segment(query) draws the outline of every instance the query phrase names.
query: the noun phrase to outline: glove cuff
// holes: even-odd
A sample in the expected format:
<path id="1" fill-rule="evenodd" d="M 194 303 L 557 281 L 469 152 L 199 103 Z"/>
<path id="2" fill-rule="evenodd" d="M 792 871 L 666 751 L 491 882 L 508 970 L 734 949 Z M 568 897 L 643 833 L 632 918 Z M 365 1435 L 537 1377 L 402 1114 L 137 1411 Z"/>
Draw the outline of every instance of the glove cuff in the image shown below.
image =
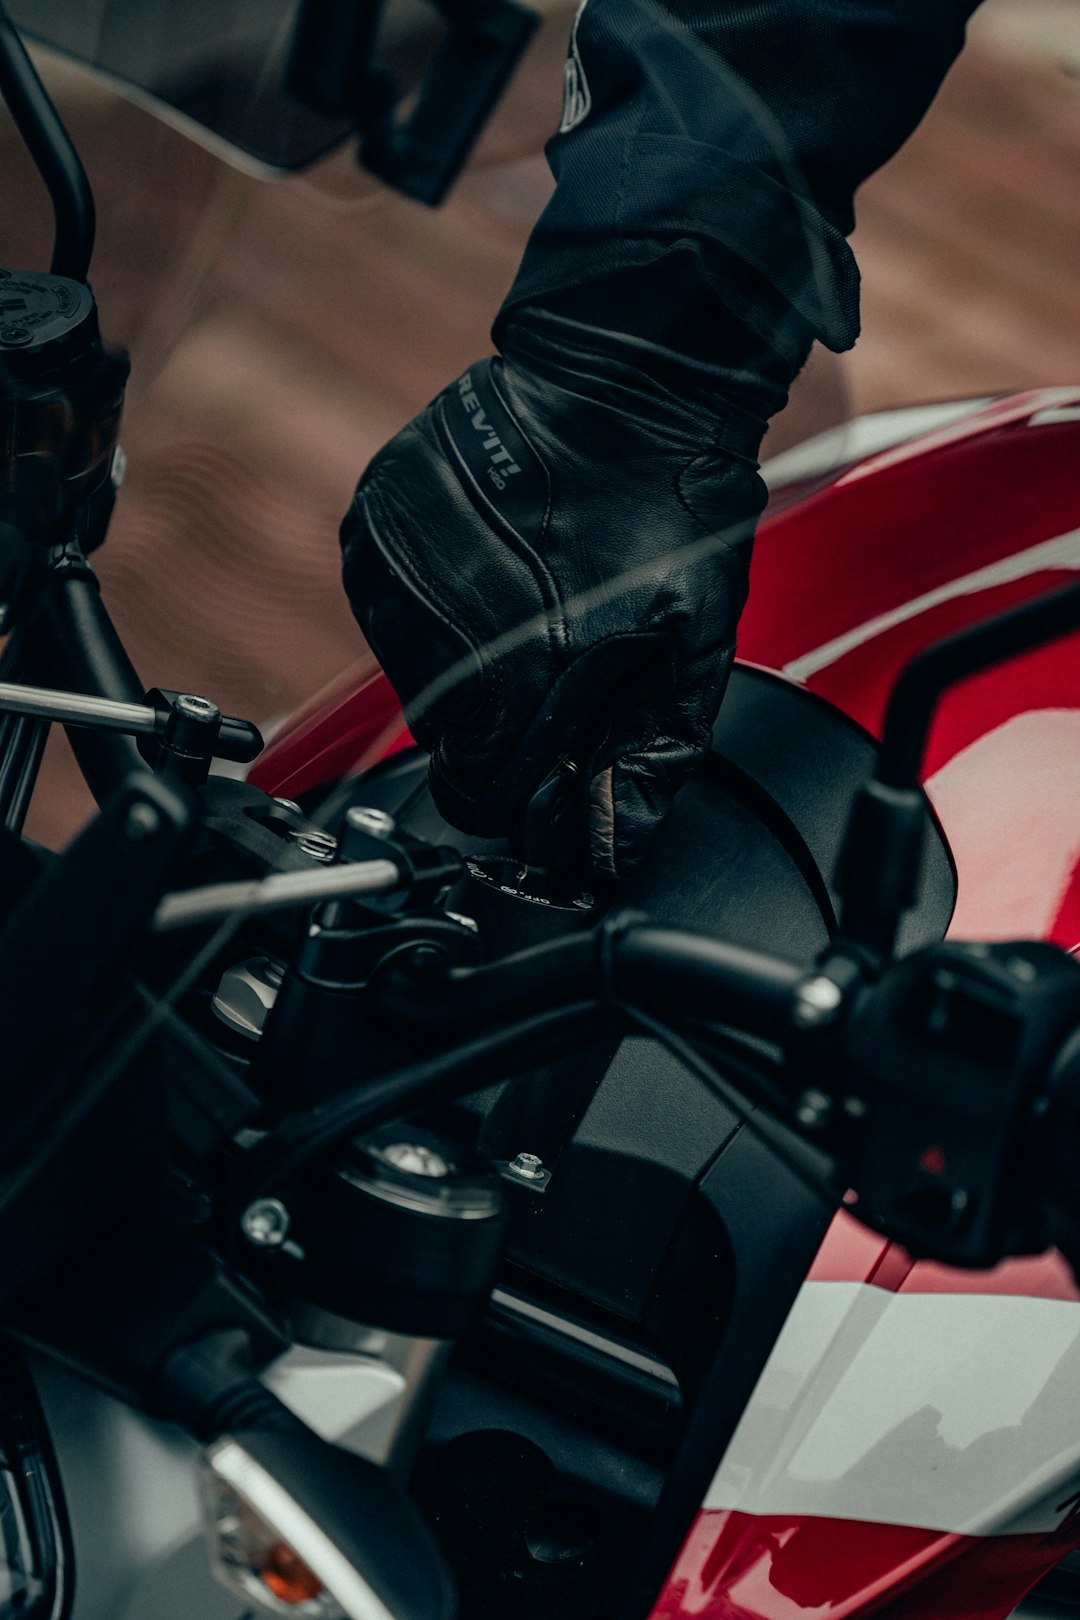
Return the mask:
<path id="1" fill-rule="evenodd" d="M 583 400 L 609 405 L 618 396 L 638 421 L 681 420 L 688 442 L 705 443 L 756 468 L 768 418 L 786 403 L 786 389 L 772 380 L 741 371 L 698 366 L 641 338 L 588 324 L 539 307 L 517 308 L 500 327 L 501 352 L 506 363 Z"/>

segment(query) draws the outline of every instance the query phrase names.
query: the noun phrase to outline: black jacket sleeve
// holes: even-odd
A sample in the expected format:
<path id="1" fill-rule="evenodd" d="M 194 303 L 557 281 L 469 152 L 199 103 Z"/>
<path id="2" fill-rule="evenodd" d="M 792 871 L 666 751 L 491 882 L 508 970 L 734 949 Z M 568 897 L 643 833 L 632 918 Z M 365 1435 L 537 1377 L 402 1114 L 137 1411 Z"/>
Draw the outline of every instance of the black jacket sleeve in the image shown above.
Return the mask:
<path id="1" fill-rule="evenodd" d="M 678 286 L 682 300 L 702 291 L 781 354 L 797 355 L 814 336 L 838 351 L 852 346 L 858 332 L 858 272 L 846 238 L 854 225 L 853 200 L 858 186 L 899 148 L 921 119 L 963 43 L 965 27 L 979 0 L 584 0 L 576 18 L 567 61 L 563 120 L 547 151 L 557 187 L 530 240 L 520 271 L 496 326 L 496 339 L 513 308 L 546 303 L 573 315 L 574 300 L 601 286 L 610 324 L 683 351 L 694 343 L 692 323 L 683 322 L 677 343 L 671 344 L 672 298 L 656 297 L 656 289 Z"/>

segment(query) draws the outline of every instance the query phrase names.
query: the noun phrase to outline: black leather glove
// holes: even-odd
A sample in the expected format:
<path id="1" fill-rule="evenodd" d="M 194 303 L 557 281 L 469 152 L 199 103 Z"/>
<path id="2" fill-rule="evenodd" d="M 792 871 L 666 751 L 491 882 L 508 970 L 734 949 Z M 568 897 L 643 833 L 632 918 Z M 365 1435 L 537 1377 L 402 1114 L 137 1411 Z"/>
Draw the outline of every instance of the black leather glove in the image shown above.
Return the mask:
<path id="1" fill-rule="evenodd" d="M 489 837 L 512 834 L 531 795 L 560 760 L 571 760 L 588 783 L 590 856 L 598 873 L 620 876 L 639 861 L 677 791 L 705 750 L 733 658 L 737 620 L 745 599 L 753 527 L 766 496 L 755 462 L 767 412 L 781 401 L 746 378 L 721 394 L 698 375 L 664 371 L 643 346 L 544 311 L 514 314 L 500 334 L 503 356 L 478 362 L 372 459 L 342 528 L 345 583 L 356 617 L 401 698 L 414 735 L 431 753 L 431 787 L 441 812 L 462 830 Z"/>

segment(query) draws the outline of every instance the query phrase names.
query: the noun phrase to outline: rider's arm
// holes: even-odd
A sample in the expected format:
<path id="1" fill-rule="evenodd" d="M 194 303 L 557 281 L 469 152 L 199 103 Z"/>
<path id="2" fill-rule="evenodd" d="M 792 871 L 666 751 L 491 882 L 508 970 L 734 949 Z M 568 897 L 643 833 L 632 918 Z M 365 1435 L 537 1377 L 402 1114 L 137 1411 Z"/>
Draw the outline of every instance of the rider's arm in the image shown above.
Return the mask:
<path id="1" fill-rule="evenodd" d="M 964 42 L 965 27 L 979 0 L 585 0 L 574 25 L 567 64 L 563 121 L 547 150 L 558 188 L 533 233 L 498 326 L 515 306 L 558 301 L 591 317 L 604 308 L 610 321 L 693 354 L 710 343 L 703 321 L 681 319 L 679 306 L 691 291 L 703 294 L 699 312 L 707 315 L 710 298 L 786 354 L 797 355 L 810 334 L 838 351 L 852 346 L 858 333 L 858 272 L 846 238 L 853 228 L 856 188 L 894 154 L 917 126 Z M 629 273 L 665 261 L 675 280 Z"/>
<path id="2" fill-rule="evenodd" d="M 762 434 L 816 335 L 837 349 L 853 343 L 858 325 L 857 272 L 846 241 L 855 189 L 913 130 L 959 48 L 974 0 L 588 0 L 577 19 L 569 57 L 564 125 L 549 150 L 558 183 L 494 330 L 501 358 L 478 362 L 373 459 L 342 528 L 346 586 L 359 621 L 403 699 L 417 738 L 432 751 L 431 782 L 438 804 L 458 827 L 491 836 L 510 831 L 553 764 L 568 756 L 588 783 L 592 859 L 598 871 L 618 875 L 640 859 L 674 795 L 705 751 L 733 657 L 755 521 L 766 496 L 755 468 Z"/>

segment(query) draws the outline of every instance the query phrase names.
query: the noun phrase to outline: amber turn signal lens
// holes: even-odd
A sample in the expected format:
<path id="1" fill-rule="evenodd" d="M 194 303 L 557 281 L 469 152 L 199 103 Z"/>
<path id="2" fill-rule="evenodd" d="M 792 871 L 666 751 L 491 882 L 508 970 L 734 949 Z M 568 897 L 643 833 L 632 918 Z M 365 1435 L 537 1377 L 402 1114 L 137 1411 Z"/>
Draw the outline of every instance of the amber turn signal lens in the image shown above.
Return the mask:
<path id="1" fill-rule="evenodd" d="M 260 1578 L 269 1591 L 282 1603 L 298 1605 L 310 1601 L 324 1592 L 324 1585 L 313 1572 L 286 1543 L 279 1542 L 270 1549 L 260 1573 Z"/>

